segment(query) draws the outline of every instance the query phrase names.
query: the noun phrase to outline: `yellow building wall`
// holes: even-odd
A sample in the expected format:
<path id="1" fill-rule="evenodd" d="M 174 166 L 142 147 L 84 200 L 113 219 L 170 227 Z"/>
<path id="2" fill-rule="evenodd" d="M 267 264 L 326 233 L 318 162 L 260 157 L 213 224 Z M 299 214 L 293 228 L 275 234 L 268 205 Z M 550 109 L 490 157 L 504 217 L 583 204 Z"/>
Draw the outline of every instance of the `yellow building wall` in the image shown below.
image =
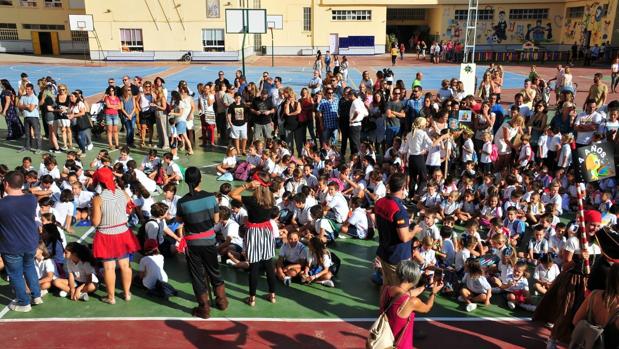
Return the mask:
<path id="1" fill-rule="evenodd" d="M 360 6 L 356 5 L 350 6 L 332 6 L 320 5 L 316 12 L 316 18 L 314 30 L 314 39 L 317 46 L 329 46 L 329 37 L 331 33 L 337 33 L 340 37 L 355 36 L 375 36 L 375 45 L 385 45 L 386 41 L 386 6 Z M 372 10 L 372 19 L 368 21 L 336 21 L 332 20 L 332 10 Z"/>
<path id="2" fill-rule="evenodd" d="M 21 0 L 12 0 L 12 5 L 0 5 L 0 23 L 7 23 L 16 24 L 19 41 L 24 41 L 24 48 L 29 46 L 32 51 L 31 40 L 33 32 L 57 32 L 59 42 L 72 42 L 71 34 L 68 17 L 71 14 L 85 14 L 84 7 L 80 5 L 80 1 L 61 0 L 62 7 L 46 7 L 44 0 L 29 0 L 28 3 L 36 4 L 36 6 L 21 6 Z M 24 29 L 22 24 L 43 24 L 64 25 L 65 30 L 39 29 Z M 4 44 L 11 44 L 9 41 Z M 72 8 L 70 4 L 74 5 Z"/>
<path id="3" fill-rule="evenodd" d="M 617 1 L 571 1 L 566 3 L 561 30 L 561 41 L 565 44 L 581 43 L 583 39 L 583 30 L 591 31 L 590 45 L 600 45 L 604 42 L 611 41 L 611 38 L 616 19 L 614 15 L 617 10 Z M 573 7 L 579 7 L 583 6 L 585 11 L 582 17 L 578 18 L 568 18 L 568 8 Z M 604 11 L 605 5 L 608 6 L 608 10 Z"/>

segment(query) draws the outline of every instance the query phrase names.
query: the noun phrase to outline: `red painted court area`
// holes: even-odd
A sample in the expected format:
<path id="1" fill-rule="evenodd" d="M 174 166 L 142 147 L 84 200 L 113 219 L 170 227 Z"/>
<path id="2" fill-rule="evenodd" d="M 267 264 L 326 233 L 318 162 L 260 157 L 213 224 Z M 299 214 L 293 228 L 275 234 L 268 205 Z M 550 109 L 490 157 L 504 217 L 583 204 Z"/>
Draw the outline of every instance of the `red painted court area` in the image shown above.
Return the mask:
<path id="1" fill-rule="evenodd" d="M 0 322 L 0 341 L 4 348 L 150 348 L 283 348 L 328 348 L 364 348 L 367 329 L 372 325 L 368 322 L 357 323 L 341 322 L 307 322 L 228 320 L 224 321 L 168 320 L 77 320 L 71 321 L 36 321 Z M 415 340 L 415 348 L 473 348 L 478 349 L 493 348 L 544 348 L 548 331 L 537 324 L 521 320 L 505 322 L 491 321 L 459 321 L 416 321 L 414 325 L 426 334 L 425 340 Z"/>

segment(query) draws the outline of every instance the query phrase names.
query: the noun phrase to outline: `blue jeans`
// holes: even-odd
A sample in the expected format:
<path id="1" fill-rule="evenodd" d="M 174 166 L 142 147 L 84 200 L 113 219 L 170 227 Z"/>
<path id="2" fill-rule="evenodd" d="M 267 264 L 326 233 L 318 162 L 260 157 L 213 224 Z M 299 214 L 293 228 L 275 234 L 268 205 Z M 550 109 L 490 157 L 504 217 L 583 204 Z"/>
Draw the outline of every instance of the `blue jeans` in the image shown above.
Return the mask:
<path id="1" fill-rule="evenodd" d="M 333 129 L 329 128 L 324 128 L 323 133 L 322 141 L 325 142 L 329 141 L 331 145 L 337 144 L 338 136 L 338 130 L 337 128 Z"/>
<path id="2" fill-rule="evenodd" d="M 134 144 L 134 132 L 136 124 L 135 115 L 131 120 L 125 119 L 126 142 L 127 146 L 133 146 Z"/>
<path id="3" fill-rule="evenodd" d="M 35 268 L 34 259 L 35 251 L 19 254 L 3 254 L 2 257 L 4 260 L 7 272 L 10 279 L 10 285 L 14 290 L 18 301 L 18 305 L 23 306 L 30 304 L 31 296 L 36 298 L 41 296 L 38 278 Z M 31 295 L 26 294 L 26 281 L 31 291 Z"/>
<path id="4" fill-rule="evenodd" d="M 393 142 L 393 138 L 399 134 L 400 128 L 399 126 L 387 126 L 386 129 L 385 141 L 387 145 L 391 145 Z"/>

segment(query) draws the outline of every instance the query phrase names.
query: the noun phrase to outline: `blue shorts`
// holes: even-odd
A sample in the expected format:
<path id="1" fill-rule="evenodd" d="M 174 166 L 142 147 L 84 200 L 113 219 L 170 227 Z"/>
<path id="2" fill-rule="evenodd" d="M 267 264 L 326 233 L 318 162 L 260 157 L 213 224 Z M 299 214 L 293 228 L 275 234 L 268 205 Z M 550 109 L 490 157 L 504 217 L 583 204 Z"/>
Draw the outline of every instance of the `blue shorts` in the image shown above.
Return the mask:
<path id="1" fill-rule="evenodd" d="M 179 121 L 175 123 L 176 131 L 177 129 L 177 134 L 180 135 L 186 134 L 187 130 L 186 123 L 185 121 Z"/>
<path id="2" fill-rule="evenodd" d="M 348 229 L 348 233 L 351 237 L 361 239 L 365 239 L 367 234 L 359 233 L 357 227 L 353 225 L 349 225 Z"/>
<path id="3" fill-rule="evenodd" d="M 105 116 L 106 120 L 106 125 L 109 126 L 119 126 L 120 124 L 120 119 L 118 115 L 110 115 L 106 114 Z"/>
<path id="4" fill-rule="evenodd" d="M 323 266 L 311 266 L 309 270 L 308 275 L 311 276 L 315 275 L 323 271 L 324 270 Z"/>

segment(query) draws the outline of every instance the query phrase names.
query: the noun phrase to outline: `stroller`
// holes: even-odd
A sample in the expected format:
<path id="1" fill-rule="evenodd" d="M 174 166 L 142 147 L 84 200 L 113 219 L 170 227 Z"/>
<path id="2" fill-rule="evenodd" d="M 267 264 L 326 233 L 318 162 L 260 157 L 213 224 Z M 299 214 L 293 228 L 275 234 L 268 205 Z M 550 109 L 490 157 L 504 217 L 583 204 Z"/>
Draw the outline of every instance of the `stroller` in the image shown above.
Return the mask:
<path id="1" fill-rule="evenodd" d="M 105 116 L 103 112 L 104 108 L 104 104 L 101 102 L 92 105 L 90 111 L 92 127 L 91 131 L 94 138 L 99 139 L 100 135 L 104 133 L 106 128 L 105 125 Z"/>

